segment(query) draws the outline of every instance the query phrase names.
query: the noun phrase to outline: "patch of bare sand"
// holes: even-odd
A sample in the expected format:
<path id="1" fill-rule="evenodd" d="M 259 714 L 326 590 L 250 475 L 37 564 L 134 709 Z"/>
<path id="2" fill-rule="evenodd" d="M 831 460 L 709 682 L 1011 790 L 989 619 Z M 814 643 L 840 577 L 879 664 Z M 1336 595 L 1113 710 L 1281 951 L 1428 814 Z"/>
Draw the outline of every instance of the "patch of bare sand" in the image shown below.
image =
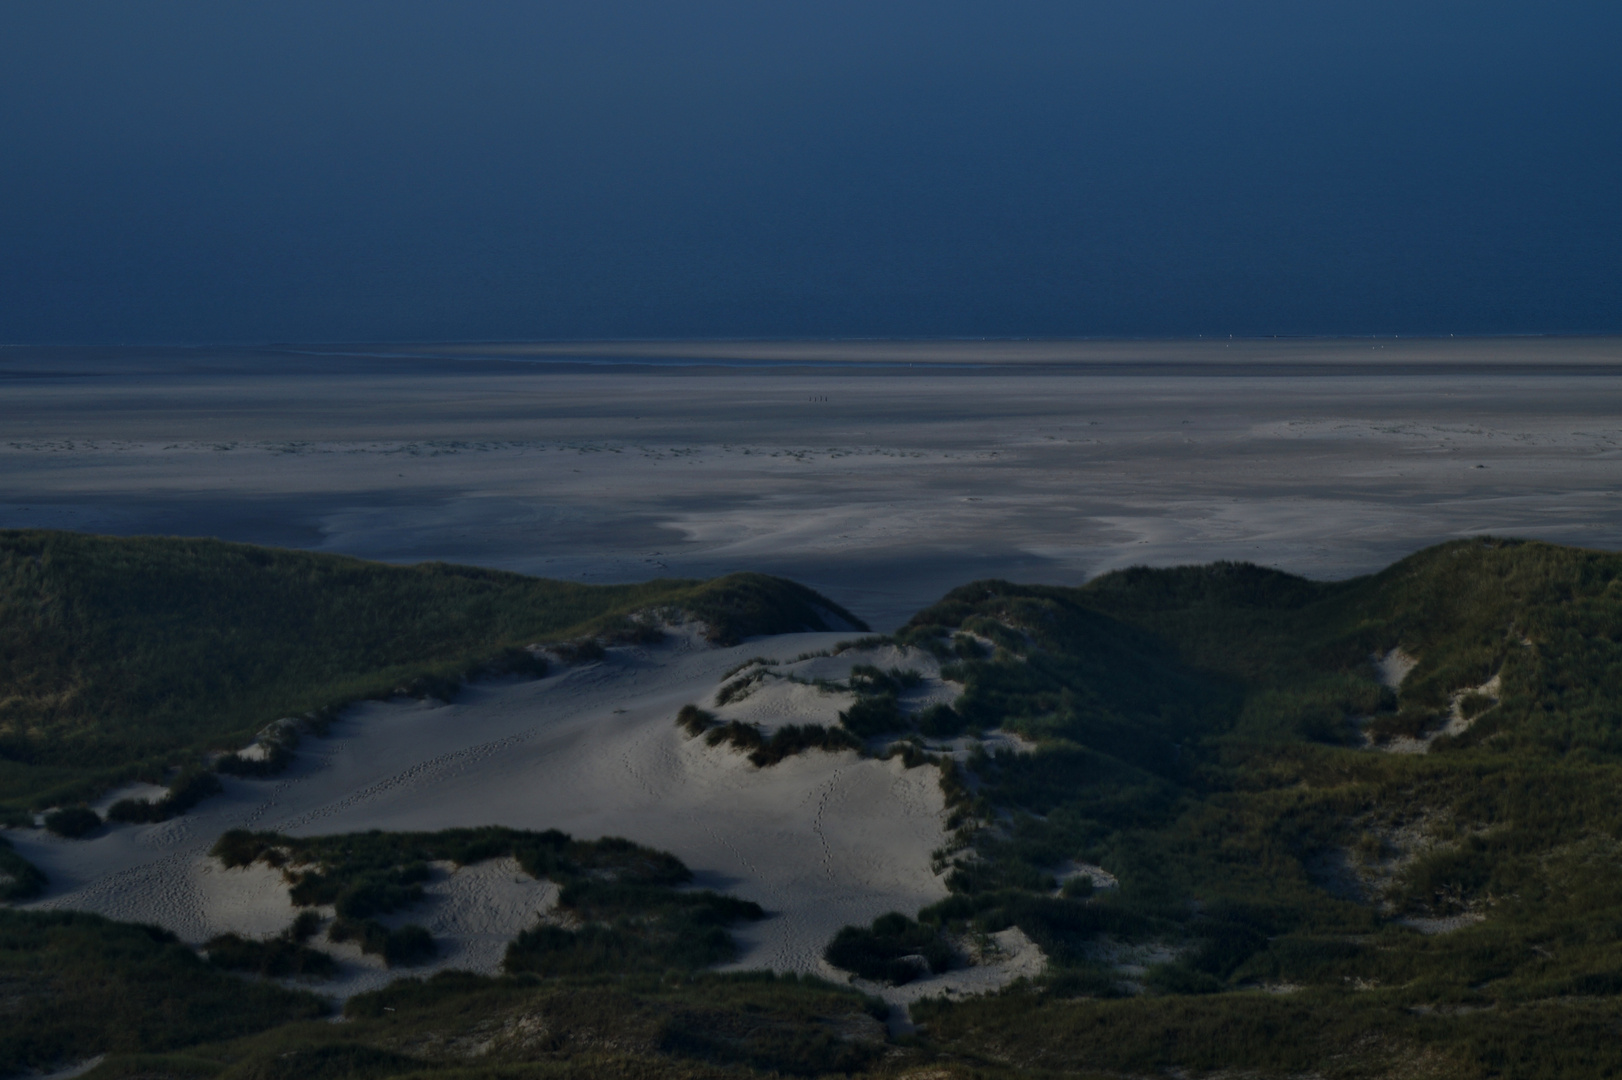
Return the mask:
<path id="1" fill-rule="evenodd" d="M 1383 655 L 1377 655 L 1372 658 L 1381 684 L 1394 690 L 1399 689 L 1406 677 L 1417 665 L 1418 661 L 1403 651 L 1399 646 L 1391 649 Z"/>
<path id="2" fill-rule="evenodd" d="M 616 834 L 678 855 L 695 871 L 697 883 L 760 902 L 770 917 L 739 929 L 739 967 L 837 974 L 822 962 L 821 949 L 839 928 L 894 910 L 914 911 L 947 895 L 930 856 L 946 839 L 937 771 L 845 754 L 809 753 L 762 770 L 737 754 L 689 739 L 672 722 L 680 705 L 705 699 L 725 671 L 753 654 L 791 662 L 804 652 L 825 650 L 848 635 L 804 634 L 759 640 L 732 649 L 710 649 L 682 636 L 662 646 L 613 648 L 601 663 L 571 668 L 541 681 L 498 680 L 471 686 L 450 706 L 410 701 L 364 703 L 347 711 L 327 738 L 305 740 L 287 773 L 265 780 L 224 777 L 225 794 L 168 823 L 112 827 L 88 841 L 62 841 L 33 830 L 9 831 L 19 851 L 50 875 L 51 887 L 32 907 L 81 909 L 166 926 L 193 943 L 227 930 L 260 937 L 288 925 L 294 913 L 271 874 L 222 870 L 206 853 L 221 832 L 241 827 L 308 835 L 498 824 L 531 829 L 559 828 L 586 839 Z M 507 938 L 530 923 L 544 902 L 536 884 L 506 883 L 506 868 L 494 863 L 448 875 L 443 896 L 400 914 L 401 921 L 440 922 L 446 950 L 439 965 L 487 969 Z M 357 974 L 340 985 L 345 993 L 371 983 Z M 372 959 L 345 956 L 346 966 L 367 967 Z"/>
<path id="3" fill-rule="evenodd" d="M 1455 737 L 1468 731 L 1479 717 L 1498 704 L 1501 687 L 1500 673 L 1496 673 L 1480 685 L 1462 688 L 1451 693 L 1447 717 L 1440 725 L 1419 736 L 1398 735 L 1376 746 L 1385 752 L 1412 754 L 1429 752 L 1436 739 L 1445 735 Z M 1478 711 L 1465 713 L 1466 702 L 1478 702 Z M 1479 705 L 1484 698 L 1485 705 Z"/>

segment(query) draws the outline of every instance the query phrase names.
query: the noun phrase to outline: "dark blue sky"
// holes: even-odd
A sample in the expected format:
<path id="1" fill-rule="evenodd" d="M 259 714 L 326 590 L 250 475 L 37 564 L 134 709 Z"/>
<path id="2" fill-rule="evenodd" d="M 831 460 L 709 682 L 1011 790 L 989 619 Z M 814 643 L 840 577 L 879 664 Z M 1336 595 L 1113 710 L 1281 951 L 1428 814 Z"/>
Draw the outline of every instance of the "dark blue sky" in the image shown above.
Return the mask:
<path id="1" fill-rule="evenodd" d="M 985 2 L 424 3 L 412 1 L 237 4 L 110 1 L 0 5 L 0 342 L 357 340 L 703 336 L 1009 336 L 1622 331 L 1622 3 L 1606 2 Z"/>

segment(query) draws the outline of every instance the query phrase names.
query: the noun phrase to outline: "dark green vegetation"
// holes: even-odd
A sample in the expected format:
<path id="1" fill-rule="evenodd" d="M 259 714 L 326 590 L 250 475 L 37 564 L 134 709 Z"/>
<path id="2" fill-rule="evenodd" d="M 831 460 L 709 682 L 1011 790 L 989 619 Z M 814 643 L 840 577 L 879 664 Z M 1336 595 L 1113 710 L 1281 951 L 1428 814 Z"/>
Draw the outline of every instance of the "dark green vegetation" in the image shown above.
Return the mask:
<path id="1" fill-rule="evenodd" d="M 703 736 L 709 746 L 729 745 L 747 755 L 751 763 L 759 767 L 768 767 L 788 757 L 814 749 L 832 752 L 847 749 L 861 749 L 862 743 L 846 730 L 816 724 L 785 725 L 767 735 L 754 725 L 736 721 L 721 724 L 713 714 L 689 704 L 679 710 L 676 723 L 692 737 Z"/>
<path id="2" fill-rule="evenodd" d="M 103 823 L 101 817 L 88 807 L 76 806 L 54 810 L 44 816 L 44 827 L 57 835 L 71 839 L 81 839 L 100 829 Z"/>
<path id="3" fill-rule="evenodd" d="M 157 928 L 117 923 L 84 913 L 20 912 L 0 908 L 0 1073 L 23 1068 L 45 1069 L 98 1052 L 163 1052 L 199 1043 L 234 1038 L 293 1021 L 321 1015 L 325 1008 L 316 997 L 267 984 L 247 982 L 210 966 L 170 934 Z"/>
<path id="4" fill-rule="evenodd" d="M 1021 927 L 1053 962 L 1042 984 L 987 999 L 915 1009 L 939 1043 L 1033 1068 L 1147 1072 L 1171 1068 L 1344 1075 L 1507 1076 L 1616 1075 L 1622 1064 L 1611 1029 L 1622 1002 L 1622 556 L 1536 544 L 1480 540 L 1433 547 L 1371 577 L 1325 585 L 1245 565 L 1121 571 L 1074 590 L 985 582 L 956 590 L 896 637 L 947 656 L 967 688 L 956 709 L 968 728 L 1006 727 L 1038 743 L 1036 753 L 975 759 L 956 797 L 965 819 L 957 841 L 979 856 L 955 860 L 949 899 L 919 914 L 920 924 L 954 935 Z M 1073 860 L 1104 865 L 1121 880 L 1118 890 L 1057 890 L 1056 874 Z M 1372 658 L 1398 646 L 1419 661 L 1397 692 L 1381 686 Z M 1431 738 L 1428 753 L 1382 753 L 1379 741 L 1407 735 Z"/>
<path id="5" fill-rule="evenodd" d="M 397 567 L 335 556 L 188 539 L 99 537 L 65 532 L 0 531 L 0 812 L 78 802 L 130 778 L 163 782 L 168 767 L 195 764 L 206 750 L 236 750 L 278 718 L 315 714 L 358 700 L 404 692 L 450 694 L 461 680 L 479 671 L 538 670 L 531 644 L 571 641 L 588 651 L 606 641 L 647 639 L 652 627 L 636 617 L 645 612 L 683 613 L 705 623 L 714 641 L 730 643 L 751 635 L 827 627 L 822 612 L 859 621 L 811 590 L 764 575 L 738 574 L 708 582 L 669 580 L 621 586 L 589 586 L 444 564 Z M 261 768 L 238 760 L 226 770 L 251 773 Z M 173 812 L 170 807 L 131 814 Z"/>
<path id="6" fill-rule="evenodd" d="M 38 894 L 46 884 L 45 875 L 15 851 L 8 840 L 0 836 L 0 900 L 7 901 L 23 900 Z"/>
<path id="7" fill-rule="evenodd" d="M 130 823 L 159 822 L 186 812 L 205 799 L 222 791 L 222 784 L 214 774 L 193 766 L 181 771 L 164 796 L 156 801 L 130 798 L 118 800 L 108 810 L 108 820 Z M 225 761 L 242 761 L 240 757 L 231 754 Z"/>
<path id="8" fill-rule="evenodd" d="M 856 700 L 849 709 L 839 712 L 839 727 L 812 724 L 780 726 L 768 734 L 753 724 L 737 721 L 722 723 L 714 714 L 690 704 L 682 707 L 675 722 L 692 737 L 704 736 L 709 746 L 729 745 L 745 753 L 754 765 L 766 768 L 788 757 L 812 750 L 835 752 L 848 749 L 866 751 L 869 742 L 916 726 L 927 735 L 956 734 L 963 722 L 949 706 L 936 706 L 915 720 L 903 717 L 896 695 L 923 682 L 920 672 L 895 668 L 887 672 L 870 665 L 854 665 L 847 681 L 840 683 L 818 680 L 815 684 L 831 692 L 854 692 Z M 718 707 L 746 697 L 758 684 L 774 675 L 768 670 L 778 662 L 755 658 L 729 671 L 714 698 Z M 837 644 L 835 652 L 871 645 L 886 639 L 873 638 Z M 909 768 L 926 760 L 908 761 Z"/>
<path id="9" fill-rule="evenodd" d="M 205 942 L 204 949 L 211 964 L 230 970 L 245 971 L 268 977 L 329 978 L 337 972 L 336 964 L 329 955 L 305 944 L 320 928 L 322 920 L 314 911 L 302 911 L 283 933 L 267 941 L 245 939 L 235 934 L 219 935 Z"/>
<path id="10" fill-rule="evenodd" d="M 341 1024 L 319 1021 L 290 1024 L 254 1035 L 187 1047 L 182 1054 L 114 1057 L 89 1074 L 92 1079 L 217 1076 L 225 1080 L 355 1080 L 392 1077 L 474 1080 L 735 1080 L 746 1077 L 827 1077 L 864 1073 L 887 1065 L 881 1004 L 844 988 L 795 976 L 680 974 L 560 979 L 523 975 L 494 979 L 447 972 L 426 980 L 401 979 L 386 989 L 349 1000 Z"/>
<path id="11" fill-rule="evenodd" d="M 535 832 L 490 827 L 426 833 L 367 833 L 305 838 L 241 831 L 226 833 L 213 851 L 228 868 L 259 862 L 284 869 L 295 906 L 333 905 L 336 917 L 327 932 L 332 941 L 356 940 L 364 951 L 381 955 L 392 966 L 406 966 L 431 958 L 435 945 L 421 926 L 387 927 L 377 919 L 420 901 L 436 860 L 465 865 L 510 856 L 532 877 L 549 879 L 562 886 L 557 903 L 567 925 L 543 924 L 524 932 L 510 945 L 504 963 L 507 972 L 555 976 L 698 970 L 733 958 L 736 949 L 727 926 L 765 916 L 757 904 L 707 891 L 683 890 L 693 875 L 677 858 L 616 838 L 580 842 L 557 830 Z M 303 933 L 309 937 L 315 926 L 305 921 Z"/>
<path id="12" fill-rule="evenodd" d="M 927 974 L 948 971 L 956 959 L 954 952 L 935 930 L 898 913 L 893 912 L 877 918 L 869 928 L 844 927 L 826 949 L 826 957 L 834 965 L 871 980 L 901 985 Z"/>

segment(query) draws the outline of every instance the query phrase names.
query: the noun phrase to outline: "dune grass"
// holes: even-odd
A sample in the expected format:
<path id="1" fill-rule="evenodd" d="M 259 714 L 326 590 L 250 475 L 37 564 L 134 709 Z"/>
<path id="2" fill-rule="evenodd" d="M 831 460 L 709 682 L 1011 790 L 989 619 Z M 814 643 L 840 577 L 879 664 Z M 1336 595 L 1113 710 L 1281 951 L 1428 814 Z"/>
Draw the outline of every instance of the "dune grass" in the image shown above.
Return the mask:
<path id="1" fill-rule="evenodd" d="M 188 1062 L 212 1062 L 221 1077 L 350 1080 L 359 1077 L 443 1077 L 447 1080 L 537 1078 L 603 1078 L 629 1080 L 737 1080 L 741 1077 L 832 1077 L 881 1069 L 895 1052 L 883 1042 L 882 1005 L 853 991 L 814 979 L 758 973 L 743 975 L 637 976 L 611 981 L 507 977 L 495 979 L 446 972 L 427 980 L 408 979 L 349 1001 L 342 1024 L 304 1023 L 187 1051 Z M 108 1061 L 105 1077 L 120 1076 L 124 1061 Z"/>
<path id="2" fill-rule="evenodd" d="M 204 962 L 165 930 L 110 921 L 87 913 L 0 910 L 0 987 L 4 987 L 5 1019 L 0 1025 L 0 1074 L 25 1069 L 46 1070 L 102 1052 L 158 1052 L 240 1036 L 324 1013 L 326 1007 L 314 996 L 265 983 L 248 983 Z"/>
<path id="3" fill-rule="evenodd" d="M 196 761 L 204 750 L 236 750 L 270 722 L 396 691 L 447 692 L 469 674 L 526 660 L 531 644 L 633 636 L 646 626 L 630 617 L 649 610 L 700 620 L 719 644 L 758 634 L 828 628 L 832 616 L 860 626 L 855 616 L 807 589 L 763 574 L 737 574 L 711 581 L 664 580 L 628 585 L 591 586 L 446 564 L 391 566 L 344 557 L 193 539 L 100 537 L 67 532 L 0 531 L 0 810 L 58 805 L 89 799 L 117 782 L 138 778 L 162 782 L 167 767 Z"/>
<path id="4" fill-rule="evenodd" d="M 332 904 L 336 917 L 327 932 L 332 941 L 353 940 L 394 966 L 408 966 L 431 957 L 434 945 L 419 926 L 391 930 L 375 918 L 408 908 L 422 898 L 434 861 L 466 865 L 511 856 L 531 877 L 549 879 L 561 886 L 558 903 L 564 923 L 541 924 L 520 934 L 510 945 L 504 961 L 505 971 L 553 976 L 700 969 L 731 959 L 737 948 L 726 928 L 736 923 L 765 917 L 758 904 L 714 893 L 680 888 L 691 880 L 692 872 L 675 857 L 615 837 L 580 842 L 557 830 L 538 832 L 491 827 L 426 833 L 365 833 L 303 838 L 235 830 L 221 837 L 212 852 L 228 868 L 260 862 L 281 869 L 291 885 L 290 900 L 303 909 Z"/>
<path id="5" fill-rule="evenodd" d="M 498 830 L 294 840 L 237 834 L 238 854 L 317 871 L 307 895 L 371 906 L 408 903 L 419 863 L 508 855 L 563 884 L 575 918 L 535 934 L 506 978 L 437 977 L 354 999 L 349 1025 L 298 1023 L 184 1050 L 232 1075 L 661 1076 L 782 1075 L 1204 1075 L 1456 1078 L 1602 1076 L 1622 1072 L 1615 1030 L 1622 980 L 1622 556 L 1539 544 L 1477 539 L 1431 548 L 1370 577 L 1324 584 L 1241 564 L 1112 573 L 1076 590 L 983 581 L 954 591 L 895 636 L 947 658 L 967 689 L 939 730 L 1013 729 L 1037 745 L 1034 754 L 983 753 L 962 764 L 938 760 L 959 835 L 940 854 L 952 895 L 911 918 L 898 913 L 841 934 L 828 955 L 849 969 L 897 982 L 951 962 L 946 938 L 1021 928 L 1049 957 L 1048 974 L 994 996 L 914 1005 L 923 1033 L 901 1046 L 880 1044 L 868 1002 L 825 984 L 700 975 L 706 932 L 754 913 L 681 888 L 683 868 L 635 846 L 587 853 L 568 837 Z M 1370 656 L 1399 647 L 1419 661 L 1399 690 L 1382 687 Z M 1072 861 L 1103 865 L 1119 888 L 1058 887 Z M 1435 737 L 1425 754 L 1391 754 L 1363 741 L 1399 733 Z M 902 675 L 862 672 L 863 700 L 881 700 Z M 696 707 L 679 719 L 692 735 L 732 734 Z M 1460 735 L 1436 735 L 1455 704 L 1474 723 Z"/>
<path id="6" fill-rule="evenodd" d="M 843 727 L 832 728 L 817 724 L 785 725 L 769 733 L 761 731 L 756 725 L 740 721 L 720 722 L 715 715 L 688 703 L 677 712 L 676 724 L 692 738 L 703 736 L 709 746 L 728 745 L 744 753 L 752 764 L 762 768 L 774 765 L 789 757 L 813 750 L 835 753 L 845 750 L 863 750 L 862 742 Z"/>
<path id="7" fill-rule="evenodd" d="M 1622 688 L 1622 556 L 1541 544 L 1479 539 L 1433 547 L 1370 577 L 1324 584 L 1241 564 L 1115 572 L 1076 590 L 984 582 L 955 590 L 896 637 L 950 655 L 967 690 L 955 709 L 969 728 L 1006 727 L 1038 742 L 1036 753 L 983 755 L 970 764 L 969 814 L 958 839 L 978 853 L 950 871 L 951 898 L 919 914 L 922 925 L 988 933 L 1017 925 L 1042 947 L 1053 967 L 1042 984 L 998 999 L 923 1008 L 935 1037 L 1041 1068 L 1319 1070 L 1366 1044 L 1369 1075 L 1602 1075 L 1615 1066 L 1595 1020 L 1622 992 Z M 1058 893 L 1054 873 L 1070 859 L 1105 865 L 1121 885 L 1089 896 Z M 1371 657 L 1399 646 L 1419 662 L 1397 692 L 1381 686 Z M 1399 731 L 1435 737 L 1428 754 L 1396 755 L 1363 742 Z M 1134 976 L 1115 966 L 1111 951 L 1138 946 L 1159 957 Z M 1458 694 L 1461 713 L 1476 720 L 1462 735 L 1437 734 Z M 993 643 L 989 655 L 961 659 L 963 634 Z M 1498 675 L 1497 695 L 1470 691 Z"/>
<path id="8" fill-rule="evenodd" d="M 46 884 L 45 875 L 15 851 L 8 840 L 0 836 L 0 901 L 15 901 L 28 899 L 39 893 Z"/>

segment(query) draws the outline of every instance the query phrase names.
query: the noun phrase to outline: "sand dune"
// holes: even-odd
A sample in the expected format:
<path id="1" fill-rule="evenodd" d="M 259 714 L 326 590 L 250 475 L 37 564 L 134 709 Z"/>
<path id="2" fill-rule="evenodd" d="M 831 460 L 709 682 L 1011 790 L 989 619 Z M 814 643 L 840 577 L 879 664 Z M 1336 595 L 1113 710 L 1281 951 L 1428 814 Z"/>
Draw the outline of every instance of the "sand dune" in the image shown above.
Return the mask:
<path id="1" fill-rule="evenodd" d="M 771 917 L 741 929 L 739 966 L 837 974 L 821 961 L 820 950 L 839 927 L 893 910 L 913 911 L 946 895 L 929 857 L 943 842 L 943 800 L 934 770 L 843 754 L 810 753 L 762 771 L 731 750 L 686 737 L 672 722 L 681 704 L 707 700 L 723 672 L 753 655 L 785 660 L 830 647 L 840 634 L 785 635 L 726 649 L 711 649 L 690 634 L 655 647 L 611 649 L 607 660 L 535 681 L 495 681 L 471 686 L 451 705 L 413 701 L 362 704 L 349 710 L 327 738 L 306 740 L 288 772 L 268 780 L 225 779 L 226 793 L 181 818 L 150 826 L 115 826 L 89 841 L 65 841 L 34 831 L 10 833 L 20 851 L 51 875 L 51 890 L 31 906 L 81 909 L 166 926 L 194 943 L 227 930 L 260 937 L 283 928 L 293 917 L 280 876 L 262 868 L 226 871 L 206 854 L 216 837 L 229 828 L 271 829 L 301 835 L 497 824 L 523 828 L 559 828 L 585 838 L 617 834 L 676 854 L 695 870 L 697 883 L 758 901 Z M 440 965 L 493 972 L 506 942 L 550 903 L 546 888 L 494 862 L 445 874 L 429 886 L 429 900 L 399 917 L 427 924 L 447 941 Z M 339 993 L 367 988 L 390 977 L 368 960 L 349 955 Z M 832 673 L 854 660 L 818 661 Z"/>

